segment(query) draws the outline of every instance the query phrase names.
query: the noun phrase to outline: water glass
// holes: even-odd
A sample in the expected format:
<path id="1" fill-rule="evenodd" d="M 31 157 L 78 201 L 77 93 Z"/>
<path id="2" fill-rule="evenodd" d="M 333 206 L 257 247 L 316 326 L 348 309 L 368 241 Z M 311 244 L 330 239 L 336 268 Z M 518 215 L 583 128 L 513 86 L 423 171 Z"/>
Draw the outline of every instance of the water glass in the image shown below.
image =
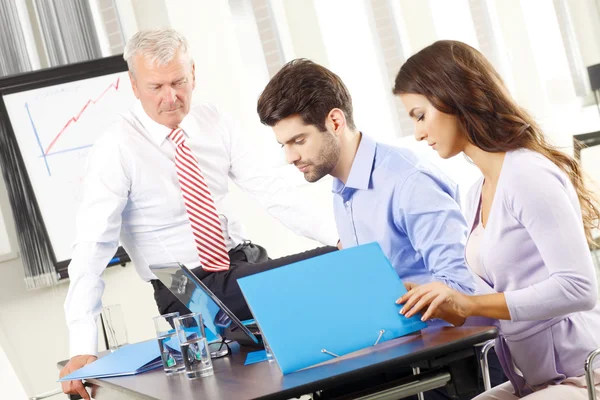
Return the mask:
<path id="1" fill-rule="evenodd" d="M 175 325 L 180 344 L 186 375 L 189 379 L 193 379 L 213 375 L 214 372 L 210 353 L 205 333 L 202 317 L 200 313 L 191 313 L 175 319 Z"/>
<path id="2" fill-rule="evenodd" d="M 101 316 L 105 335 L 108 345 L 108 349 L 112 352 L 116 351 L 118 348 L 128 344 L 128 340 L 124 316 L 121 305 L 111 305 L 103 307 L 101 311 Z"/>
<path id="3" fill-rule="evenodd" d="M 167 375 L 171 375 L 183 372 L 185 368 L 175 327 L 174 319 L 179 317 L 179 312 L 175 312 L 158 316 L 153 318 L 164 371 Z"/>

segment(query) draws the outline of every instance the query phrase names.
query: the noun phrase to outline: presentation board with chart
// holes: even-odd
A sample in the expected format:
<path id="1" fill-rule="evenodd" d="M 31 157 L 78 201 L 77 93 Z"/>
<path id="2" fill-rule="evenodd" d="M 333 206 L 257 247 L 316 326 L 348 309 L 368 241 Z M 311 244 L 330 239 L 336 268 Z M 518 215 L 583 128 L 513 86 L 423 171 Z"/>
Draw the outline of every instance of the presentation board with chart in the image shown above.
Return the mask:
<path id="1" fill-rule="evenodd" d="M 57 267 L 66 268 L 71 256 L 73 242 L 75 238 L 76 212 L 82 196 L 82 184 L 87 156 L 95 140 L 112 124 L 131 108 L 135 100 L 123 58 L 115 58 L 109 68 L 101 69 L 92 62 L 87 63 L 91 71 L 87 74 L 80 69 L 70 74 L 61 72 L 59 67 L 47 72 L 55 72 L 41 82 L 23 85 L 10 93 L 3 93 L 2 97 L 28 178 L 43 220 L 46 236 L 49 241 Z M 108 59 L 96 60 L 106 63 Z"/>

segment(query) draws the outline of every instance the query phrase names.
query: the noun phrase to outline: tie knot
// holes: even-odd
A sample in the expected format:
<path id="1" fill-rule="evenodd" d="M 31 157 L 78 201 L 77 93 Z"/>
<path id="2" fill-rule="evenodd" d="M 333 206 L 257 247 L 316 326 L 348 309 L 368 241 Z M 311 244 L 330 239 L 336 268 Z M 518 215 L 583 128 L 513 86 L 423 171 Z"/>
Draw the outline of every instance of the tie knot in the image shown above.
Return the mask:
<path id="1" fill-rule="evenodd" d="M 184 141 L 185 137 L 185 136 L 181 128 L 175 128 L 169 133 L 168 138 L 171 140 L 178 146 Z"/>

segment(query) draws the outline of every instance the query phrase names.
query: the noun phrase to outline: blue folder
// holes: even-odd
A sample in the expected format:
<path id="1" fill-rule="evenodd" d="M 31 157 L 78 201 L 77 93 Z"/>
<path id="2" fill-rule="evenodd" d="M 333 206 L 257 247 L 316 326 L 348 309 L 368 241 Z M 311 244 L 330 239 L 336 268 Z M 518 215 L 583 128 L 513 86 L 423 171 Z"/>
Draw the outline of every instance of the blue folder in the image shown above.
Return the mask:
<path id="1" fill-rule="evenodd" d="M 427 326 L 418 314 L 409 319 L 399 314 L 400 306 L 394 303 L 407 290 L 377 243 L 372 243 L 331 253 L 239 279 L 238 282 L 251 311 L 283 374 L 293 372 L 346 354 L 372 346 L 377 342 L 381 343 L 422 329 Z"/>
<path id="2" fill-rule="evenodd" d="M 60 379 L 60 381 L 78 380 L 92 378 L 102 378 L 133 375 L 149 371 L 161 367 L 162 363 L 157 338 L 143 342 L 126 345 L 111 353 L 106 355 L 76 371 Z M 164 343 L 174 354 L 181 354 L 179 341 L 176 335 Z M 220 340 L 209 331 L 205 330 L 206 336 L 209 344 Z"/>
<path id="3" fill-rule="evenodd" d="M 109 354 L 60 379 L 59 381 L 79 380 L 84 379 L 122 376 L 133 375 L 151 370 L 157 368 L 162 367 L 162 362 L 160 356 L 160 352 L 157 339 L 124 346 Z M 175 348 L 179 349 L 178 341 Z"/>

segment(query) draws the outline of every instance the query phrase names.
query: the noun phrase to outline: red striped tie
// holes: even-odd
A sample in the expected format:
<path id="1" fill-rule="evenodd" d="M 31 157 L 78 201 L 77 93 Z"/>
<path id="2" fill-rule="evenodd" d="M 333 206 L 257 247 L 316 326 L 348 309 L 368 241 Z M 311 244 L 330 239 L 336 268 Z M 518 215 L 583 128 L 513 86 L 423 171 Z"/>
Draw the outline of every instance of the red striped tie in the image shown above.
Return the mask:
<path id="1" fill-rule="evenodd" d="M 176 144 L 176 155 L 175 160 L 178 178 L 182 192 L 186 209 L 188 214 L 202 268 L 210 272 L 224 271 L 229 269 L 230 259 L 226 248 L 222 230 L 212 196 L 199 167 L 197 160 L 185 142 L 185 135 L 182 130 L 176 128 L 167 136 Z"/>

